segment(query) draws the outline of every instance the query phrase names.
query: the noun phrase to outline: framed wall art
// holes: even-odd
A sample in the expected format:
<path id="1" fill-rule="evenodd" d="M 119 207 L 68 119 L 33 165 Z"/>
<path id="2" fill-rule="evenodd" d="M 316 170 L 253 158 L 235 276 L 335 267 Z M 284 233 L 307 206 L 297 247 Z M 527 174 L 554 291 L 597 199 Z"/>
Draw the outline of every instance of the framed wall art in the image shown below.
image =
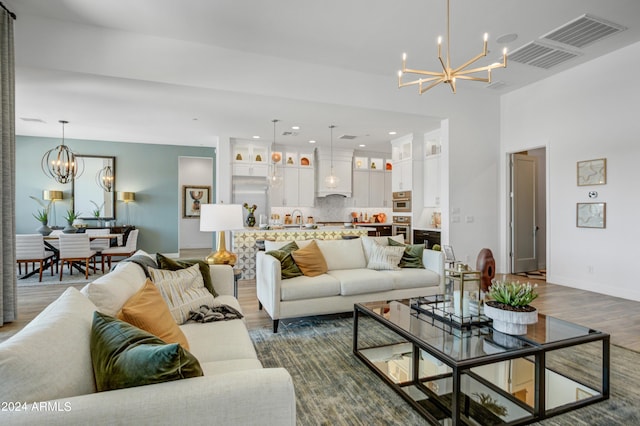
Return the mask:
<path id="1" fill-rule="evenodd" d="M 606 228 L 606 203 L 577 203 L 576 226 L 582 228 Z"/>
<path id="2" fill-rule="evenodd" d="M 210 203 L 211 186 L 205 186 L 183 185 L 183 218 L 200 218 L 200 208 L 201 204 L 206 204 Z"/>
<path id="3" fill-rule="evenodd" d="M 606 158 L 597 159 L 577 162 L 577 186 L 601 185 L 606 184 Z"/>

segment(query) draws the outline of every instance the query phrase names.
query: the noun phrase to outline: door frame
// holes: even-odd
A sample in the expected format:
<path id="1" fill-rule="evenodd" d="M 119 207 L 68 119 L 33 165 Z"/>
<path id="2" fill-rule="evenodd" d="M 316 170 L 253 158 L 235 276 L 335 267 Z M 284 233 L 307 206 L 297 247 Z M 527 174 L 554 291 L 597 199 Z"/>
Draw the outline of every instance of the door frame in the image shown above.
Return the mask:
<path id="1" fill-rule="evenodd" d="M 545 168 L 544 172 L 545 224 L 544 230 L 545 242 L 545 257 L 544 262 L 547 269 L 547 280 L 549 276 L 549 261 L 551 250 L 549 243 L 549 236 L 551 231 L 549 226 L 550 198 L 549 194 L 550 182 L 550 177 L 549 173 L 550 167 L 550 151 L 548 143 L 543 143 L 539 145 L 533 145 L 516 149 L 511 149 L 503 153 L 503 158 L 505 162 L 505 172 L 503 200 L 505 222 L 503 224 L 504 233 L 503 246 L 505 248 L 502 258 L 505 273 L 512 273 L 512 239 L 511 194 L 511 155 L 526 151 L 530 151 L 538 149 L 545 149 L 544 162 Z"/>

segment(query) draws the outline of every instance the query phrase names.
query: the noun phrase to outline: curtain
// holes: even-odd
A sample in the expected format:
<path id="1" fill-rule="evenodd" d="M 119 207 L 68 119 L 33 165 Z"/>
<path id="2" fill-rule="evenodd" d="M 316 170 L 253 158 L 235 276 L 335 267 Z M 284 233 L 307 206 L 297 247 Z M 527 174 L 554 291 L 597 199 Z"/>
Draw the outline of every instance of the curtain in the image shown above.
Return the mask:
<path id="1" fill-rule="evenodd" d="M 0 247 L 2 255 L 2 260 L 0 264 L 0 272 L 2 276 L 2 284 L 0 288 L 0 326 L 7 322 L 15 321 L 17 315 L 15 241 L 15 108 L 14 49 L 13 26 L 14 17 L 2 6 L 0 10 L 0 130 L 1 135 L 0 168 L 0 215 L 1 219 L 0 232 Z"/>

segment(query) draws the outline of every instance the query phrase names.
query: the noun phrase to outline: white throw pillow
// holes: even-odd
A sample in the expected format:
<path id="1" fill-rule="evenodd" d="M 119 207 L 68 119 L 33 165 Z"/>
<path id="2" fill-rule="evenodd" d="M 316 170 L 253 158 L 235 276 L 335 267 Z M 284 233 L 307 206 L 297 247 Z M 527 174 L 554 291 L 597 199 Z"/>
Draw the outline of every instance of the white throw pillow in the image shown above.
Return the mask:
<path id="1" fill-rule="evenodd" d="M 318 240 L 317 244 L 325 259 L 329 271 L 337 270 L 356 269 L 366 268 L 367 263 L 361 242 L 357 239 L 341 240 Z"/>
<path id="2" fill-rule="evenodd" d="M 370 256 L 368 261 L 367 268 L 375 270 L 396 270 L 400 269 L 398 265 L 404 252 L 404 246 L 382 246 L 374 243 L 371 248 Z"/>
<path id="3" fill-rule="evenodd" d="M 70 287 L 18 333 L 0 345 L 0 376 L 2 380 L 0 388 L 0 401 L 11 402 L 37 402 L 88 394 L 96 392 L 90 350 L 90 338 L 93 314 L 96 309 L 95 305 L 75 288 Z"/>
<path id="4" fill-rule="evenodd" d="M 215 306 L 216 304 L 214 297 L 206 288 L 198 264 L 195 264 L 191 267 L 175 271 L 164 270 L 149 268 L 151 279 L 157 287 L 168 306 L 172 315 L 178 324 L 184 324 L 189 318 L 189 312 L 198 310 L 202 305 L 211 306 Z"/>
<path id="5" fill-rule="evenodd" d="M 139 291 L 147 280 L 142 269 L 139 265 L 132 262 L 119 262 L 118 267 L 109 273 L 104 275 L 93 282 L 88 284 L 80 291 L 89 298 L 96 306 L 99 312 L 115 317 L 126 301 Z"/>
<path id="6" fill-rule="evenodd" d="M 273 241 L 265 240 L 265 251 L 279 250 L 279 249 L 292 241 L 293 240 L 279 241 Z M 295 241 L 299 248 L 303 248 L 307 246 L 313 239 L 307 240 L 295 240 Z"/>

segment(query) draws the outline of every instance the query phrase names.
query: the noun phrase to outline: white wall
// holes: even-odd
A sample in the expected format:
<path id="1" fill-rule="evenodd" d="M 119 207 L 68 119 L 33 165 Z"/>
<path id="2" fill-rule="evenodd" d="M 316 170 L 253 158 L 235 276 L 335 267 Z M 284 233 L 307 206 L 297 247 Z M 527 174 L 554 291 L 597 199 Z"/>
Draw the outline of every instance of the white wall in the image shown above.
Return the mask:
<path id="1" fill-rule="evenodd" d="M 212 190 L 209 195 L 210 199 L 209 202 L 213 202 L 212 198 L 214 190 L 212 179 L 213 180 L 213 158 L 195 157 L 179 157 L 179 184 L 178 189 L 180 192 L 179 218 L 180 223 L 179 230 L 179 248 L 183 249 L 198 248 L 206 248 L 213 247 L 212 233 L 208 232 L 200 232 L 199 227 L 200 220 L 197 218 L 183 218 L 183 198 L 182 187 L 185 185 L 206 186 L 210 186 Z"/>
<path id="2" fill-rule="evenodd" d="M 640 301 L 640 288 L 633 277 L 631 268 L 638 260 L 640 233 L 637 214 L 639 208 L 637 163 L 640 158 L 640 121 L 637 116 L 640 109 L 640 81 L 617 74 L 618 70 L 634 70 L 640 66 L 640 42 L 540 82 L 505 95 L 501 99 L 500 197 L 501 227 L 501 251 L 497 270 L 505 270 L 507 240 L 506 205 L 506 153 L 541 146 L 547 147 L 547 280 L 555 283 Z M 606 229 L 576 228 L 576 203 L 593 201 L 586 196 L 591 189 L 600 193 L 596 201 L 607 203 L 607 218 Z M 577 187 L 576 161 L 607 158 L 607 185 Z"/>

